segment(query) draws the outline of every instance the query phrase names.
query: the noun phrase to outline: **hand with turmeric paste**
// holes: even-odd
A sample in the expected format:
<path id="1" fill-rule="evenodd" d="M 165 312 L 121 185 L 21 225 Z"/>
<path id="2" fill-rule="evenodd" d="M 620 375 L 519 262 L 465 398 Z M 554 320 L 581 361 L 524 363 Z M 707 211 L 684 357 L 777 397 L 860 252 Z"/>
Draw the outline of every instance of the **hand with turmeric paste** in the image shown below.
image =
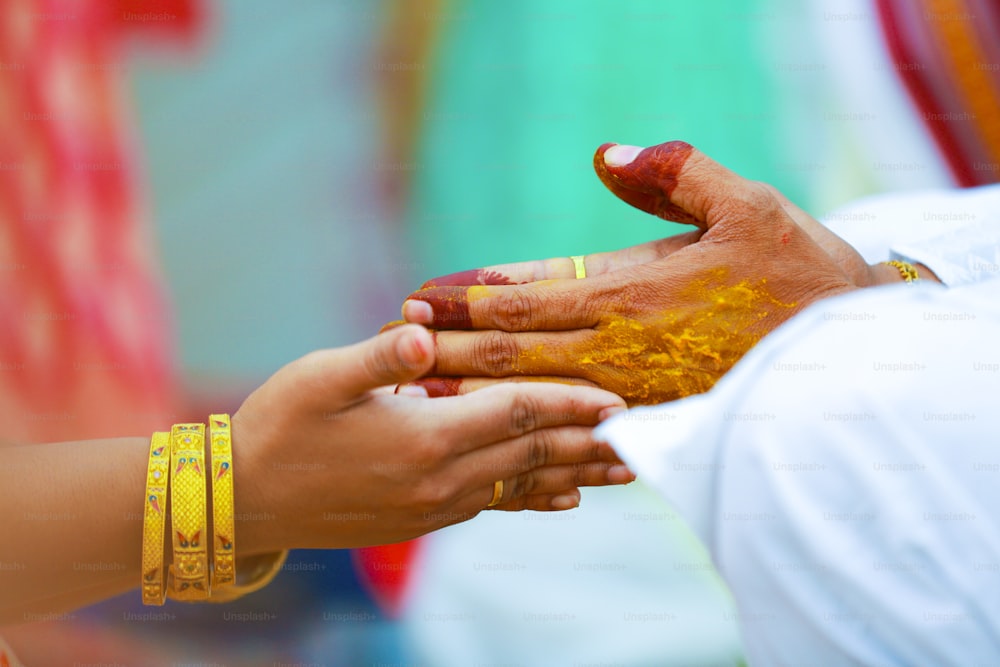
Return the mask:
<path id="1" fill-rule="evenodd" d="M 598 176 L 613 193 L 627 203 L 656 216 L 696 227 L 692 232 L 609 253 L 586 256 L 586 278 L 578 281 L 573 260 L 564 258 L 490 267 L 432 279 L 408 298 L 403 308 L 404 319 L 436 328 L 437 363 L 432 377 L 419 381 L 433 395 L 464 393 L 497 381 L 492 378 L 545 379 L 598 385 L 622 396 L 631 405 L 654 404 L 706 391 L 764 336 L 811 303 L 855 289 L 903 280 L 896 267 L 869 264 L 850 246 L 766 184 L 743 179 L 683 142 L 671 142 L 648 148 L 607 144 L 599 148 L 593 160 Z"/>

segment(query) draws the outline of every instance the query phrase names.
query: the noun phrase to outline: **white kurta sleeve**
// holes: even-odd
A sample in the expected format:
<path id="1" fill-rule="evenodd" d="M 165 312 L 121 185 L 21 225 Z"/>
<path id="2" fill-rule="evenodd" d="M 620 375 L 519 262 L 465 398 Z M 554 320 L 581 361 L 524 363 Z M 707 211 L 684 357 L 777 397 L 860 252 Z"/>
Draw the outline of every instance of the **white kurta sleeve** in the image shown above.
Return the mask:
<path id="1" fill-rule="evenodd" d="M 598 436 L 609 441 L 639 476 L 673 503 L 707 545 L 737 601 L 745 648 L 751 665 L 947 665 L 1000 664 L 1000 347 L 1000 279 L 953 289 L 933 285 L 897 286 L 863 290 L 816 304 L 764 339 L 710 393 L 658 407 L 628 411 L 599 427 Z"/>
<path id="2" fill-rule="evenodd" d="M 857 249 L 869 263 L 895 259 L 921 263 L 930 268 L 946 285 L 955 286 L 1000 277 L 1000 184 L 959 190 L 888 193 L 860 200 L 834 211 L 821 220 L 824 224 Z"/>

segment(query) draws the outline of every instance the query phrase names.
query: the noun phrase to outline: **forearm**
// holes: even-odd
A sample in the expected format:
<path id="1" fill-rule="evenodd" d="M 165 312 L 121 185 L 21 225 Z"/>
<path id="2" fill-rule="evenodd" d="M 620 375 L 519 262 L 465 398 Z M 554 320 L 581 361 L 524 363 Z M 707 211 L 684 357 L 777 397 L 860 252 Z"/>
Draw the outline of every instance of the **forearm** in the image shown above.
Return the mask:
<path id="1" fill-rule="evenodd" d="M 60 613 L 105 599 L 139 586 L 140 573 L 145 481 L 149 449 L 149 438 L 124 438 L 116 439 L 0 447 L 0 525 L 5 526 L 0 539 L 0 626 Z M 239 531 L 247 526 L 240 516 L 254 516 L 256 511 L 237 490 L 236 513 L 241 555 L 261 552 L 253 530 Z M 169 553 L 171 542 L 168 515 L 165 547 Z"/>
<path id="2" fill-rule="evenodd" d="M 59 443 L 3 448 L 0 469 L 0 523 L 6 527 L 0 547 L 0 599 L 0 624 L 17 623 L 25 620 L 25 613 L 58 613 L 138 586 L 141 548 L 143 497 L 148 440 L 140 437 L 94 441 Z"/>

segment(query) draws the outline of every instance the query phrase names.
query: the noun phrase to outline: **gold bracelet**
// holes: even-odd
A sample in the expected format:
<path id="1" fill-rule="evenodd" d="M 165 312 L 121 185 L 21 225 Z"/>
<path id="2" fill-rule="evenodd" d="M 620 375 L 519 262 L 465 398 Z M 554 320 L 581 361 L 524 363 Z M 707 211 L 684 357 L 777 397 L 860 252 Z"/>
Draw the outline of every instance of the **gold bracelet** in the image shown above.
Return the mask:
<path id="1" fill-rule="evenodd" d="M 237 572 L 236 582 L 231 586 L 226 587 L 217 593 L 214 589 L 209 601 L 215 603 L 224 603 L 233 601 L 263 588 L 269 584 L 281 570 L 287 558 L 289 551 L 284 551 L 241 557 L 236 564 Z"/>
<path id="2" fill-rule="evenodd" d="M 207 551 L 207 496 L 205 468 L 204 424 L 175 424 L 171 432 L 171 508 L 173 543 L 173 561 L 170 567 L 170 578 L 169 593 L 173 599 L 186 601 L 207 599 L 210 594 Z"/>
<path id="3" fill-rule="evenodd" d="M 165 599 L 166 589 L 164 585 L 164 537 L 166 514 L 166 505 L 170 467 L 170 434 L 166 432 L 157 432 L 152 435 L 145 488 L 142 546 L 142 602 L 146 605 L 162 605 Z"/>
<path id="4" fill-rule="evenodd" d="M 226 414 L 214 414 L 209 416 L 209 434 L 211 450 L 213 515 L 213 563 L 212 588 L 233 585 L 235 578 L 235 563 L 234 488 L 230 417 Z"/>
<path id="5" fill-rule="evenodd" d="M 918 271 L 914 265 L 908 262 L 894 260 L 882 262 L 885 264 L 896 268 L 899 272 L 903 280 L 907 283 L 912 283 L 919 279 Z"/>

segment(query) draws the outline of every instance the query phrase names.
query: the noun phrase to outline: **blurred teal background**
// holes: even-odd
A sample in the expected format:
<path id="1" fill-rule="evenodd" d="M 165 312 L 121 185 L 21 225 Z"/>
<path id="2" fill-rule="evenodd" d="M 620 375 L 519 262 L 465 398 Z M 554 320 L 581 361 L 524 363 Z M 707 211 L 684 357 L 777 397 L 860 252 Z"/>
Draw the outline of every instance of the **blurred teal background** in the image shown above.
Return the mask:
<path id="1" fill-rule="evenodd" d="M 373 92 L 372 46 L 380 25 L 379 3 L 305 1 L 211 0 L 213 22 L 197 53 L 141 55 L 133 70 L 137 109 L 149 178 L 151 199 L 165 267 L 177 310 L 181 358 L 188 376 L 211 379 L 230 377 L 256 383 L 292 359 L 314 349 L 356 341 L 371 335 L 399 309 L 387 305 L 399 296 L 398 268 L 384 258 L 383 216 L 372 179 L 378 135 Z"/>

